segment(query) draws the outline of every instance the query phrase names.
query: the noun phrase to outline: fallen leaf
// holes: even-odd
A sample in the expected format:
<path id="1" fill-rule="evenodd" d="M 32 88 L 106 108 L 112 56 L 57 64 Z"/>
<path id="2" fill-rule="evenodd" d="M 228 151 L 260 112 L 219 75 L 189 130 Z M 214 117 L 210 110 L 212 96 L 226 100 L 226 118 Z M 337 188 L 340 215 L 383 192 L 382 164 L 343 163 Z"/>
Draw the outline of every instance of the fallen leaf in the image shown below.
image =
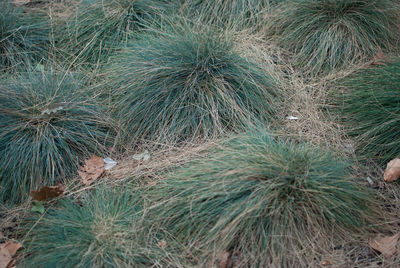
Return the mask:
<path id="1" fill-rule="evenodd" d="M 164 240 L 160 240 L 157 244 L 158 246 L 164 249 L 166 248 L 167 244 L 168 243 Z"/>
<path id="2" fill-rule="evenodd" d="M 86 160 L 85 165 L 80 168 L 82 169 L 78 172 L 81 178 L 82 178 L 82 182 L 87 186 L 88 186 L 98 179 L 103 175 L 105 171 L 103 158 L 93 155 L 90 159 Z"/>
<path id="3" fill-rule="evenodd" d="M 44 206 L 42 202 L 33 202 L 31 207 L 31 211 L 34 212 L 39 212 L 40 214 L 44 214 L 45 210 Z"/>
<path id="4" fill-rule="evenodd" d="M 47 186 L 43 187 L 37 191 L 32 191 L 31 190 L 30 195 L 33 199 L 33 200 L 42 201 L 57 197 L 63 194 L 65 189 L 65 187 L 60 183 L 59 183 L 55 186 Z"/>
<path id="5" fill-rule="evenodd" d="M 390 182 L 395 181 L 400 178 L 400 158 L 398 158 L 391 160 L 387 165 L 387 167 L 384 173 L 384 179 L 386 182 Z"/>
<path id="6" fill-rule="evenodd" d="M 15 267 L 15 262 L 12 258 L 15 254 L 22 246 L 21 244 L 13 241 L 9 241 L 6 243 L 0 244 L 0 268 L 10 268 Z"/>
<path id="7" fill-rule="evenodd" d="M 12 241 L 11 239 L 9 242 L 8 240 L 8 242 L 4 244 L 4 248 L 6 248 L 9 252 L 11 255 L 11 256 L 15 255 L 15 253 L 23 246 L 20 243 Z"/>
<path id="8" fill-rule="evenodd" d="M 6 268 L 10 266 L 8 265 L 12 265 L 12 261 L 13 261 L 12 257 L 8 250 L 3 247 L 0 244 L 0 268 Z"/>
<path id="9" fill-rule="evenodd" d="M 103 161 L 104 159 L 104 164 L 105 164 L 104 168 L 105 170 L 109 170 L 113 168 L 113 167 L 117 165 L 117 162 L 114 160 L 110 158 L 104 158 Z"/>
<path id="10" fill-rule="evenodd" d="M 384 257 L 388 258 L 390 257 L 397 252 L 397 247 L 398 241 L 400 237 L 400 233 L 390 236 L 386 237 L 379 235 L 373 239 L 370 239 L 369 244 L 370 247 L 378 251 L 383 254 Z"/>
<path id="11" fill-rule="evenodd" d="M 231 261 L 230 256 L 231 258 L 231 253 L 227 251 L 225 251 L 221 253 L 219 259 L 220 260 L 219 265 L 220 268 L 229 268 L 233 265 L 231 265 Z"/>
<path id="12" fill-rule="evenodd" d="M 148 151 L 146 150 L 142 153 L 133 155 L 132 157 L 133 159 L 138 161 L 143 160 L 145 162 L 149 161 L 150 159 L 150 155 Z"/>

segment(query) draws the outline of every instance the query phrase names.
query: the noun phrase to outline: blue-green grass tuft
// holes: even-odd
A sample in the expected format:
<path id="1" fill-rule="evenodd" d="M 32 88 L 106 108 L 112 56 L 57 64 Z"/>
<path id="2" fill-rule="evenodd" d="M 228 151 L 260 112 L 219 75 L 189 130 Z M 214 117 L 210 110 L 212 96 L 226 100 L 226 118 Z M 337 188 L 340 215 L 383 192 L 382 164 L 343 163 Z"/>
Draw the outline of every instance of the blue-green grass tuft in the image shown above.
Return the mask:
<path id="1" fill-rule="evenodd" d="M 344 79 L 343 83 L 347 88 L 345 92 L 341 103 L 343 119 L 348 129 L 348 134 L 356 138 L 357 144 L 357 152 L 362 159 L 367 159 L 375 161 L 383 166 L 392 159 L 400 156 L 400 59 L 396 58 L 393 62 L 389 62 L 382 66 L 361 70 L 357 73 Z"/>
<path id="2" fill-rule="evenodd" d="M 57 182 L 61 182 L 75 175 L 81 162 L 92 154 L 103 152 L 108 138 L 109 124 L 105 122 L 103 114 L 94 98 L 86 93 L 84 80 L 78 76 L 67 72 L 43 71 L 29 71 L 12 77 L 6 76 L 2 77 L 0 84 L 0 201 L 5 202 L 15 202 L 24 199 L 29 191 L 42 186 L 50 186 Z"/>
<path id="3" fill-rule="evenodd" d="M 136 143 L 146 140 L 163 143 L 189 141 L 216 137 L 231 131 L 240 131 L 257 121 L 267 122 L 271 120 L 273 112 L 271 104 L 278 93 L 278 88 L 273 80 L 265 71 L 265 67 L 254 59 L 242 57 L 228 36 L 209 27 L 195 26 L 182 23 L 181 25 L 166 29 L 155 34 L 147 34 L 127 45 L 126 49 L 113 59 L 113 63 L 108 67 L 109 77 L 109 87 L 113 89 L 115 116 L 119 121 L 121 129 L 121 139 L 125 143 Z"/>
<path id="4" fill-rule="evenodd" d="M 68 24 L 64 31 L 63 36 L 60 41 L 60 47 L 66 52 L 72 62 L 85 65 L 96 66 L 105 62 L 121 45 L 129 40 L 134 32 L 139 31 L 144 28 L 144 25 L 149 24 L 154 20 L 159 19 L 177 8 L 173 1 L 165 0 L 93 0 L 89 1 L 83 1 L 78 8 L 76 16 Z"/>
<path id="5" fill-rule="evenodd" d="M 217 254 L 226 251 L 240 254 L 238 267 L 291 267 L 302 264 L 306 265 L 306 254 L 310 249 L 307 244 L 319 243 L 322 247 L 323 242 L 313 241 L 317 232 L 324 240 L 332 230 L 337 237 L 361 231 L 374 219 L 374 193 L 351 175 L 349 162 L 337 158 L 330 152 L 305 144 L 299 144 L 277 140 L 261 130 L 232 138 L 220 144 L 206 156 L 189 162 L 166 175 L 165 179 L 154 186 L 151 191 L 154 200 L 158 200 L 159 204 L 154 213 L 163 226 L 190 248 L 199 250 L 199 256 L 205 256 L 206 262 Z M 297 255 L 292 252 L 304 252 Z"/>
<path id="6" fill-rule="evenodd" d="M 3 0 L 0 3 L 0 71 L 15 71 L 25 64 L 34 63 L 47 58 L 50 45 L 50 24 L 45 14 L 38 12 L 24 12 L 23 8 L 14 6 L 13 1 Z"/>
<path id="7" fill-rule="evenodd" d="M 368 60 L 381 50 L 388 51 L 396 49 L 399 38 L 398 29 L 400 9 L 397 1 L 386 0 L 290 0 L 278 10 L 271 23 L 271 29 L 278 44 L 294 53 L 299 67 L 314 74 L 318 74 L 342 68 L 346 66 Z"/>
<path id="8" fill-rule="evenodd" d="M 183 251 L 173 254 L 168 249 L 177 250 L 171 241 L 165 238 L 157 237 L 146 222 L 145 211 L 145 201 L 138 191 L 132 192 L 125 187 L 97 186 L 96 189 L 82 195 L 77 199 L 68 199 L 60 200 L 41 217 L 36 217 L 29 220 L 25 227 L 29 230 L 25 239 L 23 253 L 25 257 L 20 265 L 24 267 L 40 268 L 66 267 L 85 267 L 89 268 L 96 267 L 181 267 L 178 260 Z M 167 244 L 160 246 L 159 244 L 163 239 Z"/>

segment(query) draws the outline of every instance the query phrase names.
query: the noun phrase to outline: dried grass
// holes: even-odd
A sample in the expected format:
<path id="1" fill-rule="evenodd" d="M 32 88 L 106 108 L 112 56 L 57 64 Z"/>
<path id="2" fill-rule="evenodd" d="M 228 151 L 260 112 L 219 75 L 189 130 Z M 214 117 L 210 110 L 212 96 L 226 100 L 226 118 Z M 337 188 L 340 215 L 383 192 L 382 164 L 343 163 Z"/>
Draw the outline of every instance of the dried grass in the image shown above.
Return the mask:
<path id="1" fill-rule="evenodd" d="M 333 72 L 328 75 L 316 78 L 312 78 L 305 76 L 294 68 L 291 53 L 280 48 L 272 42 L 263 40 L 262 34 L 253 34 L 243 31 L 236 35 L 236 48 L 247 56 L 257 59 L 270 68 L 266 71 L 280 87 L 283 94 L 282 101 L 273 103 L 277 119 L 272 126 L 275 126 L 274 130 L 277 135 L 288 136 L 298 140 L 312 142 L 312 143 L 336 149 L 344 149 L 348 153 L 352 153 L 352 141 L 343 135 L 342 126 L 337 122 L 335 115 L 328 113 L 331 103 L 332 91 L 336 89 L 332 86 L 333 82 L 352 73 L 362 66 L 361 65 L 349 67 L 346 71 L 339 71 Z M 285 118 L 288 116 L 298 117 L 298 120 L 289 120 Z"/>
<path id="2" fill-rule="evenodd" d="M 123 157 L 116 167 L 109 172 L 109 178 L 113 181 L 120 181 L 129 178 L 152 178 L 150 181 L 154 184 L 158 179 L 162 179 L 158 175 L 162 172 L 181 165 L 193 158 L 200 155 L 209 148 L 214 146 L 212 141 L 204 143 L 196 144 L 187 144 L 183 146 L 177 147 L 166 146 L 162 147 L 156 151 L 150 152 L 151 157 L 149 162 L 134 160 L 131 155 Z"/>

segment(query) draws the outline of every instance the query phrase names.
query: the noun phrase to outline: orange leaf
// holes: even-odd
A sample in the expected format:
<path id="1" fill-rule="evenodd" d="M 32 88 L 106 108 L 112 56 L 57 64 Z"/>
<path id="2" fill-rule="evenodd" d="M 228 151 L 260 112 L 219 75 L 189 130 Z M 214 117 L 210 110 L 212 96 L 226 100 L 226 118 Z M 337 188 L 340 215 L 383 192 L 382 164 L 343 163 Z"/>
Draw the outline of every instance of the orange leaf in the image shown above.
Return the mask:
<path id="1" fill-rule="evenodd" d="M 15 262 L 12 258 L 12 257 L 18 250 L 18 249 L 22 247 L 22 245 L 13 241 L 8 241 L 8 242 L 4 244 L 0 244 L 0 268 L 10 268 L 15 267 Z"/>
<path id="2" fill-rule="evenodd" d="M 23 246 L 19 243 L 15 242 L 11 240 L 9 241 L 8 242 L 4 244 L 4 248 L 6 248 L 9 252 L 11 256 L 15 255 L 15 253 Z"/>
<path id="3" fill-rule="evenodd" d="M 49 186 L 43 187 L 37 191 L 31 191 L 30 194 L 32 196 L 33 200 L 42 201 L 52 198 L 58 197 L 58 196 L 62 195 L 65 189 L 65 187 L 60 183 L 59 183 L 55 186 Z"/>
<path id="4" fill-rule="evenodd" d="M 384 180 L 388 182 L 391 182 L 396 180 L 400 178 L 400 158 L 398 158 L 391 160 L 387 165 L 387 167 L 384 173 Z"/>
<path id="5" fill-rule="evenodd" d="M 87 186 L 88 186 L 98 179 L 103 175 L 105 171 L 104 166 L 104 162 L 103 158 L 93 155 L 90 159 L 86 160 L 85 165 L 80 168 L 82 169 L 78 172 L 81 178 L 82 178 L 82 182 Z"/>
<path id="6" fill-rule="evenodd" d="M 370 239 L 369 244 L 370 247 L 382 253 L 384 257 L 388 258 L 390 257 L 397 252 L 397 246 L 399 237 L 400 239 L 400 235 L 399 233 L 392 236 L 386 237 L 379 235 L 373 239 Z"/>
<path id="7" fill-rule="evenodd" d="M 4 248 L 4 247 L 0 245 L 0 268 L 7 268 L 12 261 L 12 257 L 8 250 Z"/>

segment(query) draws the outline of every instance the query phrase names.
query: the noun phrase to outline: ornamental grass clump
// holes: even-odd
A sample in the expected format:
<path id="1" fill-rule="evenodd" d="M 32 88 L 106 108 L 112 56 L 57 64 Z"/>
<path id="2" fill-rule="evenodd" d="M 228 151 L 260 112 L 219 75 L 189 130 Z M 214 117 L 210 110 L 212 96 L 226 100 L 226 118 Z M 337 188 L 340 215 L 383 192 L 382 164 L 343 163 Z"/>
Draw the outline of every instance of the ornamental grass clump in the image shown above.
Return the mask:
<path id="1" fill-rule="evenodd" d="M 20 65 L 28 63 L 33 63 L 43 58 L 47 58 L 48 49 L 50 44 L 50 25 L 44 13 L 34 12 L 25 13 L 22 8 L 14 6 L 11 1 L 0 1 L 0 71 L 12 70 Z"/>
<path id="2" fill-rule="evenodd" d="M 341 101 L 344 122 L 348 127 L 348 133 L 358 141 L 358 152 L 363 158 L 373 160 L 380 164 L 384 165 L 392 159 L 400 156 L 400 59 L 399 58 L 375 68 L 364 69 L 352 76 L 345 79 L 344 84 L 347 88 Z"/>
<path id="3" fill-rule="evenodd" d="M 114 58 L 113 63 L 109 68 L 109 86 L 113 89 L 115 117 L 119 120 L 121 129 L 121 140 L 127 143 L 135 143 L 145 140 L 164 143 L 190 141 L 218 136 L 228 131 L 240 131 L 256 121 L 269 121 L 272 113 L 271 103 L 278 92 L 274 82 L 263 69 L 269 69 L 253 59 L 243 57 L 235 49 L 228 35 L 213 31 L 212 28 L 186 25 L 168 29 L 156 34 L 148 34 L 129 44 L 124 51 Z"/>
<path id="4" fill-rule="evenodd" d="M 48 209 L 44 216 L 33 218 L 24 226 L 29 229 L 25 238 L 22 267 L 89 267 L 170 267 L 169 263 L 176 263 L 171 254 L 168 255 L 167 251 L 173 244 L 160 244 L 161 238 L 156 237 L 147 226 L 145 216 L 145 202 L 138 191 L 132 192 L 125 187 L 97 186 L 96 189 L 82 195 L 76 199 L 59 200 L 58 204 Z M 178 265 L 173 267 L 183 267 Z"/>
<path id="5" fill-rule="evenodd" d="M 173 2 L 166 0 L 96 0 L 94 1 L 83 1 L 79 7 L 75 18 L 69 22 L 65 30 L 65 36 L 60 39 L 61 46 L 68 54 L 72 55 L 72 61 L 83 64 L 97 64 L 106 62 L 109 56 L 123 43 L 127 41 L 134 32 L 142 29 L 144 24 L 147 24 L 156 19 L 161 17 L 175 9 Z"/>
<path id="6" fill-rule="evenodd" d="M 290 51 L 294 52 L 299 66 L 312 73 L 317 74 L 339 68 L 370 59 L 374 55 L 381 50 L 392 50 L 396 48 L 396 43 L 399 39 L 398 25 L 400 12 L 399 5 L 396 1 L 387 0 L 290 0 L 279 9 L 271 23 L 269 28 L 279 44 Z"/>
<path id="7" fill-rule="evenodd" d="M 44 72 L 29 71 L 14 77 L 3 76 L 0 83 L 0 200 L 14 202 L 24 199 L 30 190 L 43 186 L 49 186 L 69 178 L 77 172 L 80 162 L 94 153 L 101 153 L 108 138 L 108 125 L 103 119 L 103 115 L 97 102 L 84 91 L 85 86 L 84 79 L 67 72 L 44 71 Z"/>
<path id="8" fill-rule="evenodd" d="M 308 144 L 299 144 L 277 140 L 260 131 L 233 138 L 219 145 L 205 157 L 192 161 L 167 174 L 166 178 L 152 188 L 153 199 L 158 200 L 159 204 L 154 213 L 164 227 L 189 247 L 199 250 L 199 256 L 205 254 L 205 260 L 211 260 L 219 254 L 228 251 L 239 257 L 238 267 L 292 267 L 309 263 L 303 259 L 308 254 L 311 246 L 322 248 L 325 241 L 329 239 L 330 232 L 334 232 L 337 238 L 349 233 L 362 231 L 374 214 L 373 194 L 363 184 L 353 179 L 348 162 L 338 159 L 331 153 L 314 147 Z"/>

